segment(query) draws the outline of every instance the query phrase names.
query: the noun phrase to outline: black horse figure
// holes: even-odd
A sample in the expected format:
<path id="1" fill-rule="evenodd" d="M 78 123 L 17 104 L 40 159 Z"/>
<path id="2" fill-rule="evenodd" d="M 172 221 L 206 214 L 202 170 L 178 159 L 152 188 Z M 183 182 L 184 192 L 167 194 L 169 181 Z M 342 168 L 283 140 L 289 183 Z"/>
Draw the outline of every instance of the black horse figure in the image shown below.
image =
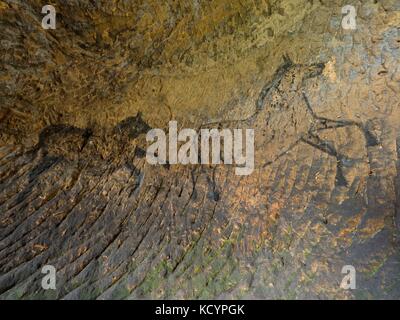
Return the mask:
<path id="1" fill-rule="evenodd" d="M 245 119 L 221 121 L 206 124 L 207 126 L 214 125 L 224 126 L 228 124 L 232 127 L 250 128 L 255 130 L 255 151 L 261 153 L 257 155 L 256 165 L 263 167 L 270 165 L 300 143 L 305 143 L 322 151 L 337 159 L 337 166 L 336 183 L 340 186 L 347 186 L 347 182 L 343 174 L 342 168 L 348 158 L 337 150 L 332 143 L 321 138 L 318 134 L 325 130 L 353 126 L 361 130 L 365 138 L 366 147 L 378 146 L 378 140 L 363 123 L 351 120 L 335 120 L 319 116 L 314 111 L 310 103 L 305 90 L 307 80 L 321 76 L 325 67 L 325 63 L 319 63 L 307 65 L 293 63 L 290 58 L 284 55 L 284 62 L 276 71 L 272 81 L 263 87 L 256 102 L 255 111 L 251 116 Z"/>

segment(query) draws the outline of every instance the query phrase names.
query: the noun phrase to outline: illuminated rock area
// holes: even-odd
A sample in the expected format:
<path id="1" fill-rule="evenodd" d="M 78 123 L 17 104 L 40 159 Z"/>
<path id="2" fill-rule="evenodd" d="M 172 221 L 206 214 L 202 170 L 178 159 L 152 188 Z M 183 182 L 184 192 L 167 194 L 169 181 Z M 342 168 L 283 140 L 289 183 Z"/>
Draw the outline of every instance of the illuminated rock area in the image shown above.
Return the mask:
<path id="1" fill-rule="evenodd" d="M 341 9 L 347 1 L 278 0 L 160 1 L 86 0 L 52 1 L 57 11 L 56 29 L 42 29 L 42 0 L 1 0 L 0 11 L 0 299 L 132 299 L 141 298 L 312 299 L 383 299 L 400 297 L 400 159 L 400 4 L 397 0 L 352 1 L 357 10 L 357 29 L 343 30 Z M 170 120 L 176 120 L 181 128 L 250 128 L 255 130 L 255 169 L 251 175 L 237 176 L 232 165 L 150 165 L 146 159 L 146 133 L 153 128 L 167 129 Z M 53 265 L 57 271 L 57 289 L 44 291 L 41 286 L 42 266 Z M 354 291 L 341 288 L 343 266 L 355 266 L 357 281 Z"/>

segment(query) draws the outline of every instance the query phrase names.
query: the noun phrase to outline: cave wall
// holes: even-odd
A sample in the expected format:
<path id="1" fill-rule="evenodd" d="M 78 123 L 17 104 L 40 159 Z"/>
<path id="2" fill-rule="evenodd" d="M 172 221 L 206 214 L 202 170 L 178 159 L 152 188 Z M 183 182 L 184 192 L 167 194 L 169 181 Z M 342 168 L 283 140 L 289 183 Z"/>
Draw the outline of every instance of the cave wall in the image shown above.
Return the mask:
<path id="1" fill-rule="evenodd" d="M 285 298 L 396 298 L 400 297 L 399 272 L 399 161 L 400 9 L 397 1 L 353 1 L 358 11 L 356 31 L 341 29 L 341 7 L 347 2 L 301 0 L 263 1 L 52 1 L 57 10 L 57 30 L 42 30 L 41 1 L 4 1 L 0 2 L 0 69 L 0 298 Z M 181 127 L 197 128 L 212 123 L 221 128 L 233 121 L 236 126 L 251 127 L 265 134 L 256 137 L 257 168 L 251 176 L 238 177 L 231 166 L 150 166 L 145 159 L 145 133 L 152 128 L 166 128 L 170 119 L 176 119 Z M 40 288 L 41 266 L 52 263 L 58 270 L 58 291 L 44 291 Z M 353 292 L 340 289 L 342 265 L 357 266 L 359 288 Z M 270 95 L 263 97 L 262 112 L 257 113 L 257 104 L 265 87 L 273 87 Z M 315 126 L 322 118 L 335 120 L 333 128 Z M 278 107 L 267 126 L 263 115 Z M 304 118 L 308 105 L 313 109 L 314 117 Z M 255 122 L 246 121 L 253 115 L 260 115 Z M 339 154 L 347 159 L 338 166 Z M 376 143 L 368 143 L 368 135 L 374 137 Z M 347 122 L 361 125 L 339 126 Z"/>

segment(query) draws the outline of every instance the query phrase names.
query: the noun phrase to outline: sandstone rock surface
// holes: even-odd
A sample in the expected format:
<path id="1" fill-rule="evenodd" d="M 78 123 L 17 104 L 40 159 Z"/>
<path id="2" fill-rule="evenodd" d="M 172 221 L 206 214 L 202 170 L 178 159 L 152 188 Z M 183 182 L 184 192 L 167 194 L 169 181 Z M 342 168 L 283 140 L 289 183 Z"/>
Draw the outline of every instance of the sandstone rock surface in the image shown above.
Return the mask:
<path id="1" fill-rule="evenodd" d="M 400 5 L 397 0 L 357 1 L 357 30 L 345 31 L 341 27 L 343 1 L 282 0 L 208 1 L 123 1 L 55 0 L 57 27 L 54 31 L 41 29 L 41 1 L 1 0 L 0 5 L 0 293 L 0 299 L 133 299 L 137 298 L 374 299 L 400 298 L 400 159 Z M 177 165 L 151 166 L 145 161 L 146 132 L 152 128 L 167 128 L 169 120 L 176 119 L 181 127 L 198 128 L 203 126 L 255 128 L 257 167 L 251 176 L 238 177 L 231 166 Z M 50 263 L 57 268 L 57 291 L 41 289 L 41 267 Z M 342 266 L 353 265 L 357 271 L 357 290 L 341 290 Z"/>

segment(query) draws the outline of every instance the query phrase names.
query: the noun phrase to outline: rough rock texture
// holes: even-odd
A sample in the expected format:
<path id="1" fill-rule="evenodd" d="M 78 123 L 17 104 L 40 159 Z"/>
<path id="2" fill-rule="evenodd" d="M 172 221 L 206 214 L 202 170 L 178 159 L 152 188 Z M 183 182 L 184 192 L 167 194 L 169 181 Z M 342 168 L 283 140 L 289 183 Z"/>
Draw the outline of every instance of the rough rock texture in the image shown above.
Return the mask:
<path id="1" fill-rule="evenodd" d="M 210 1 L 91 1 L 87 0 L 53 1 L 58 13 L 56 30 L 41 29 L 41 1 L 2 1 L 0 8 L 0 298 L 102 299 L 107 298 L 354 298 L 400 298 L 400 158 L 400 5 L 398 1 L 352 1 L 358 11 L 356 31 L 345 31 L 341 27 L 343 1 L 282 0 Z M 145 133 L 151 128 L 166 128 L 170 119 L 176 119 L 181 127 L 255 128 L 256 136 L 256 169 L 251 176 L 237 177 L 232 166 L 151 166 L 145 160 Z M 57 268 L 57 290 L 42 290 L 40 268 L 49 263 Z M 357 290 L 341 290 L 342 266 L 353 265 L 357 271 Z"/>

